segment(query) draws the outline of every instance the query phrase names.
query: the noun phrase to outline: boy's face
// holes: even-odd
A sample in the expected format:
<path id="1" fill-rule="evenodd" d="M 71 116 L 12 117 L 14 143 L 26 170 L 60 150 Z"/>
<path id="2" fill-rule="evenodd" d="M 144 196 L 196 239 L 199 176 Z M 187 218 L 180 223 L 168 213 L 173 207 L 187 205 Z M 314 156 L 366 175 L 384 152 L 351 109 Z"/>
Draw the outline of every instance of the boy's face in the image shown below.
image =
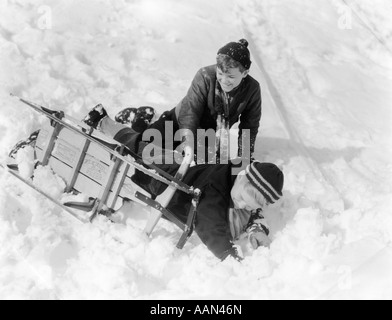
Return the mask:
<path id="1" fill-rule="evenodd" d="M 256 210 L 264 206 L 258 202 L 248 191 L 248 188 L 254 186 L 249 186 L 245 187 L 248 182 L 248 180 L 246 176 L 240 173 L 236 179 L 233 187 L 231 191 L 231 195 L 234 205 L 235 209 L 244 209 L 249 211 Z"/>
<path id="2" fill-rule="evenodd" d="M 224 72 L 219 68 L 217 68 L 217 79 L 221 86 L 223 90 L 227 93 L 228 93 L 237 87 L 241 83 L 242 79 L 246 77 L 248 75 L 249 71 L 247 70 L 242 73 L 240 72 L 239 68 L 230 68 L 226 71 L 228 72 Z"/>

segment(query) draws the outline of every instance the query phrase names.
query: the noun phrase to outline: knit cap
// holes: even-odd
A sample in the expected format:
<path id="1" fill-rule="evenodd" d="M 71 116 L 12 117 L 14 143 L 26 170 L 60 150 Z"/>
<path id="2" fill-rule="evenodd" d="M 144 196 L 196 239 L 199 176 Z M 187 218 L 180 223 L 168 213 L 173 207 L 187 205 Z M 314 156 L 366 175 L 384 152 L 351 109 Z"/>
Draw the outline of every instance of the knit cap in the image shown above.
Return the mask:
<path id="1" fill-rule="evenodd" d="M 248 42 L 246 39 L 242 39 L 237 42 L 231 42 L 227 44 L 218 51 L 218 54 L 222 54 L 226 55 L 230 57 L 234 60 L 242 64 L 244 68 L 248 70 L 251 66 L 250 53 L 248 49 Z"/>
<path id="2" fill-rule="evenodd" d="M 284 175 L 282 171 L 275 165 L 271 163 L 263 163 L 255 161 L 246 168 L 246 176 L 250 182 L 256 189 L 260 191 L 269 203 L 272 204 L 279 200 L 282 196 L 282 191 L 284 180 Z"/>

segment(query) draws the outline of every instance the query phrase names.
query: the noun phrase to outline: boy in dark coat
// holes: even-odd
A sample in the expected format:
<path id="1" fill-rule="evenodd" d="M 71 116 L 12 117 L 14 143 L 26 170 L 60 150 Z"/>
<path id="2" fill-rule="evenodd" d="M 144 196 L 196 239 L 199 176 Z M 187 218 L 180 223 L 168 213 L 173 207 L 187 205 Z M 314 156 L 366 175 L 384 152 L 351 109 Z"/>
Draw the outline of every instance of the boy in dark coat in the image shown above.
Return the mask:
<path id="1" fill-rule="evenodd" d="M 202 68 L 198 71 L 193 80 L 190 88 L 187 94 L 175 108 L 175 112 L 178 123 L 180 129 L 189 129 L 196 136 L 196 130 L 200 128 L 204 130 L 221 128 L 228 129 L 240 120 L 238 141 L 239 147 L 238 153 L 240 157 L 243 155 L 253 156 L 255 143 L 259 128 L 262 111 L 261 89 L 259 84 L 254 78 L 249 75 L 249 70 L 251 65 L 250 54 L 248 48 L 248 43 L 244 38 L 238 42 L 231 42 L 227 44 L 218 51 L 217 58 L 217 64 Z M 250 140 L 250 150 L 243 150 L 242 138 Z M 243 137 L 243 133 L 245 129 L 249 130 L 248 136 Z"/>
<path id="2" fill-rule="evenodd" d="M 281 198 L 284 179 L 283 173 L 276 165 L 269 163 L 262 163 L 255 161 L 247 167 L 246 171 L 240 172 L 238 176 L 233 175 L 233 165 L 200 165 L 190 168 L 184 179 L 186 184 L 199 188 L 202 192 L 195 223 L 195 231 L 202 241 L 215 256 L 223 261 L 229 255 L 241 261 L 241 257 L 233 243 L 234 240 L 238 240 L 242 234 L 247 233 L 254 249 L 260 246 L 269 246 L 271 241 L 268 237 L 269 231 L 263 222 L 262 210 L 267 206 L 276 202 Z M 178 190 L 169 204 L 167 208 L 181 220 L 185 222 L 191 205 L 192 197 Z M 153 191 L 151 186 L 155 183 L 151 182 L 147 187 L 148 191 Z"/>
<path id="3" fill-rule="evenodd" d="M 202 68 L 197 72 L 186 95 L 175 108 L 164 113 L 158 121 L 149 128 L 160 131 L 164 139 L 165 135 L 166 122 L 172 122 L 174 133 L 179 129 L 188 130 L 184 137 L 185 144 L 190 146 L 196 151 L 197 129 L 214 129 L 217 133 L 220 128 L 227 131 L 240 120 L 238 143 L 239 147 L 238 152 L 239 157 L 251 158 L 254 152 L 255 143 L 259 128 L 262 112 L 262 102 L 260 84 L 248 74 L 251 65 L 250 54 L 248 48 L 248 43 L 244 38 L 238 42 L 230 42 L 218 51 L 216 64 Z M 179 146 L 181 142 L 170 145 L 164 141 L 162 147 L 166 149 L 174 149 Z M 216 152 L 220 150 L 218 144 Z M 243 144 L 244 140 L 248 143 Z M 147 141 L 152 142 L 152 139 Z"/>

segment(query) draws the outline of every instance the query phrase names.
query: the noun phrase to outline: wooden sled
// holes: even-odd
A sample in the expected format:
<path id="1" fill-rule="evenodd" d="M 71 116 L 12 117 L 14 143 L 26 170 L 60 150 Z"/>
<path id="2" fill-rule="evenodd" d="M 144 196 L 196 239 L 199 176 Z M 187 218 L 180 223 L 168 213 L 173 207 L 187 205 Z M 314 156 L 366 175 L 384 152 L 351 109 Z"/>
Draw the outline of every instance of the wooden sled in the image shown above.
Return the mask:
<path id="1" fill-rule="evenodd" d="M 193 154 L 187 152 L 177 173 L 174 177 L 169 175 L 153 165 L 146 165 L 135 155 L 118 142 L 107 137 L 83 123 L 63 114 L 57 113 L 21 98 L 17 98 L 22 102 L 47 117 L 50 121 L 41 128 L 36 143 L 35 150 L 38 162 L 44 166 L 50 166 L 53 171 L 63 179 L 66 184 L 65 192 L 82 193 L 90 198 L 86 203 L 70 202 L 62 204 L 68 208 L 90 212 L 89 221 L 93 221 L 96 216 L 101 213 L 112 213 L 121 207 L 123 201 L 130 200 L 136 201 L 150 207 L 150 216 L 144 231 L 150 236 L 162 215 L 179 227 L 183 233 L 177 245 L 181 250 L 192 232 L 200 196 L 200 191 L 181 182 L 193 159 Z M 193 196 L 192 206 L 188 216 L 188 221 L 184 224 L 166 208 L 177 190 Z M 156 198 L 134 183 L 131 178 L 135 174 L 135 170 L 139 170 L 168 186 L 166 190 Z"/>

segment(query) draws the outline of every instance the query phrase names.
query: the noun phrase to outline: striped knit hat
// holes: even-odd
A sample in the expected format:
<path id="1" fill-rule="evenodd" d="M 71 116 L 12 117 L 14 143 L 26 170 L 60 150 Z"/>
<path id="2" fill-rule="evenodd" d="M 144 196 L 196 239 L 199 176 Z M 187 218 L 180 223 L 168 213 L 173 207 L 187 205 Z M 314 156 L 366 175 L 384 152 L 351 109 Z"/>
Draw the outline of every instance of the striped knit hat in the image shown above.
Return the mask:
<path id="1" fill-rule="evenodd" d="M 249 165 L 246 169 L 246 176 L 254 187 L 261 192 L 268 202 L 272 204 L 279 200 L 282 196 L 282 191 L 284 180 L 284 176 L 282 171 L 275 165 L 271 163 L 262 163 L 256 161 Z"/>

